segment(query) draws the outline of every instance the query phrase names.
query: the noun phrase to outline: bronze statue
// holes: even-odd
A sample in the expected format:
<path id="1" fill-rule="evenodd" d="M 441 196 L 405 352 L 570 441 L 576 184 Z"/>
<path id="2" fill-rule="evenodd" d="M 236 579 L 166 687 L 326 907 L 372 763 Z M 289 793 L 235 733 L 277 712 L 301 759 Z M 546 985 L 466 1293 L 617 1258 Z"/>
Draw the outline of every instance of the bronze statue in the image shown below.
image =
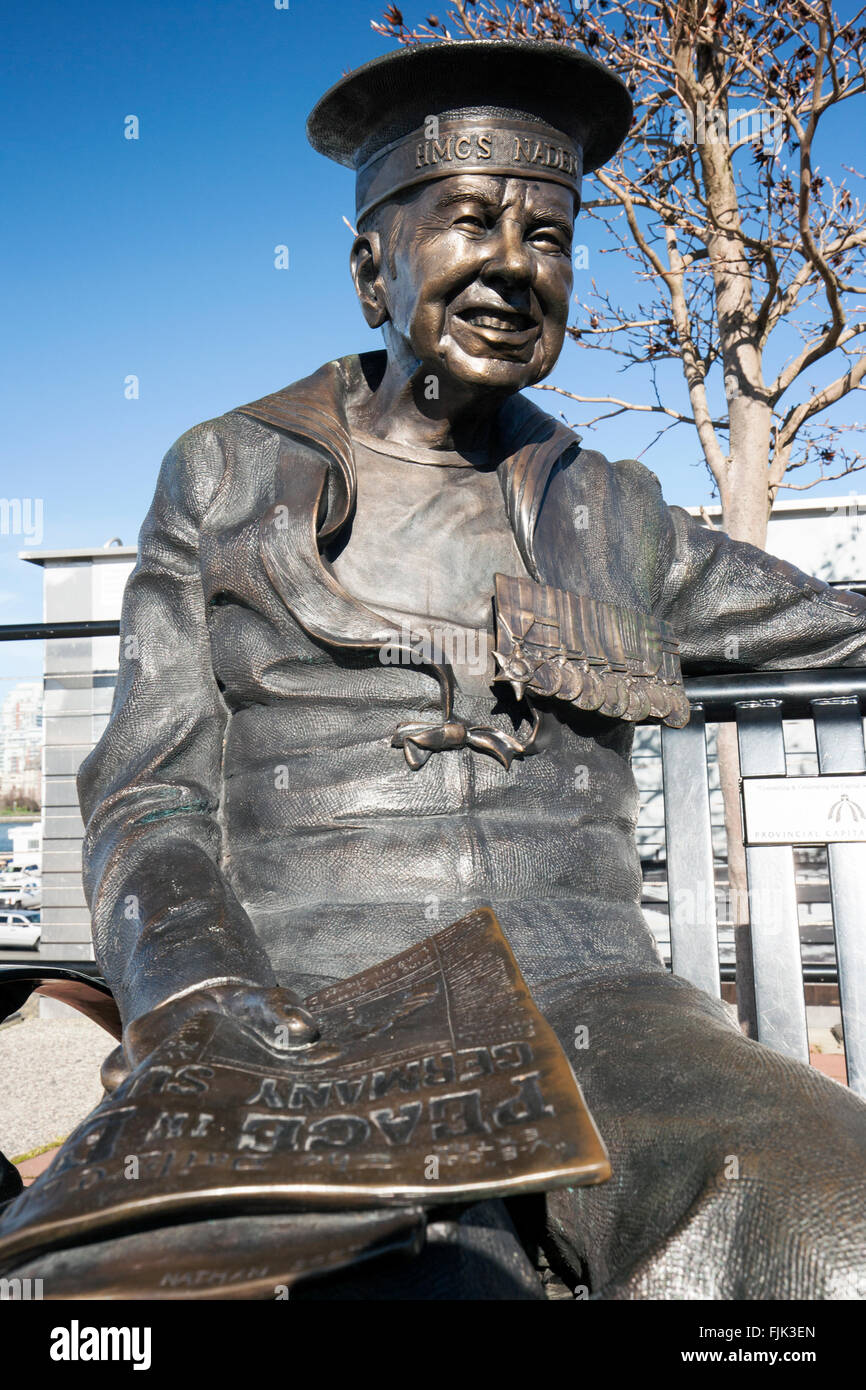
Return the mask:
<path id="1" fill-rule="evenodd" d="M 632 105 L 623 83 L 582 53 L 545 43 L 473 42 L 399 50 L 346 76 L 316 105 L 307 130 L 316 149 L 356 170 L 358 210 L 351 271 L 366 323 L 383 330 L 385 349 L 328 363 L 307 379 L 189 431 L 166 456 L 124 603 L 122 661 L 111 724 L 79 774 L 95 950 L 123 1018 L 123 1047 L 105 1070 L 108 1086 L 217 1016 L 265 1040 L 282 1027 L 294 1048 L 321 1045 L 315 999 L 485 905 L 495 910 L 535 1001 L 567 1053 L 611 1156 L 611 1181 L 558 1189 L 516 1215 L 525 1246 L 541 1245 L 598 1298 L 818 1298 L 866 1295 L 865 1105 L 832 1081 L 743 1037 L 721 1004 L 665 972 L 640 909 L 640 870 L 634 836 L 638 797 L 629 762 L 634 722 L 687 720 L 680 669 L 862 664 L 866 657 L 866 600 L 840 593 L 664 504 L 657 478 L 636 461 L 608 462 L 520 393 L 550 373 L 562 347 L 572 285 L 571 245 L 582 174 L 604 163 L 627 135 Z"/>

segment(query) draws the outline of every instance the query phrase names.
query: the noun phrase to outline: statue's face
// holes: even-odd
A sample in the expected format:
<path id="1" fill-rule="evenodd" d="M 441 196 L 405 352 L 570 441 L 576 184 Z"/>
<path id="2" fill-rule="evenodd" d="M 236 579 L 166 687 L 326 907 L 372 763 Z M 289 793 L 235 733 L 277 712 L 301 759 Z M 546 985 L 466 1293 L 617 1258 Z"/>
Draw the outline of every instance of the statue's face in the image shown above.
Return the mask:
<path id="1" fill-rule="evenodd" d="M 572 285 L 571 247 L 574 221 L 574 196 L 567 188 L 548 182 L 468 174 L 445 178 L 423 186 L 416 198 L 402 209 L 393 248 L 393 275 L 383 265 L 379 284 L 385 296 L 389 324 L 386 334 L 389 352 L 409 353 L 431 373 L 444 373 L 455 386 L 513 392 L 537 382 L 552 370 L 563 345 Z"/>

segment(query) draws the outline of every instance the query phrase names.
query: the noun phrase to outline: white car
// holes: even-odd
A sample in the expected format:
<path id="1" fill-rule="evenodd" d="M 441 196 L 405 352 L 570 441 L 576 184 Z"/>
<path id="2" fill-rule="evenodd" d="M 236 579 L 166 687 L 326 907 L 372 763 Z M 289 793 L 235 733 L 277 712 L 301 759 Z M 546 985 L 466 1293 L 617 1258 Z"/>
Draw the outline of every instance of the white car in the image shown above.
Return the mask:
<path id="1" fill-rule="evenodd" d="M 5 882 L 0 879 L 0 910 L 20 909 L 31 910 L 41 908 L 42 903 L 41 892 L 41 878 L 25 872 L 9 882 L 10 876 L 4 876 Z"/>
<path id="2" fill-rule="evenodd" d="M 39 873 L 39 865 L 35 863 L 28 865 L 17 865 L 0 872 L 0 888 L 13 887 L 20 883 L 23 876 L 30 877 Z"/>
<path id="3" fill-rule="evenodd" d="M 31 910 L 42 908 L 42 895 L 41 880 L 37 878 L 27 880 L 22 884 L 18 906 L 23 909 Z"/>
<path id="4" fill-rule="evenodd" d="M 33 948 L 38 944 L 41 936 L 41 924 L 31 920 L 26 914 L 17 912 L 0 912 L 0 947 L 10 947 Z"/>

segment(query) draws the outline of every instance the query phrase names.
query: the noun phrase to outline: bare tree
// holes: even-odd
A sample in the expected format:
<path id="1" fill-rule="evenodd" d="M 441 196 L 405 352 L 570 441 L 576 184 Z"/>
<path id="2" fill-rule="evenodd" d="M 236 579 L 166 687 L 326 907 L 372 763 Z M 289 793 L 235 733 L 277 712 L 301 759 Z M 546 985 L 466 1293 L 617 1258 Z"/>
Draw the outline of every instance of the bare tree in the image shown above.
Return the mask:
<path id="1" fill-rule="evenodd" d="M 605 240 L 635 265 L 636 303 L 618 303 L 595 283 L 569 333 L 579 347 L 607 350 L 639 381 L 639 393 L 588 397 L 551 384 L 539 387 L 603 409 L 577 422 L 586 425 L 629 411 L 659 417 L 655 439 L 684 424 L 693 430 L 721 501 L 724 528 L 734 537 L 764 547 L 770 510 L 780 488 L 802 489 L 850 474 L 866 465 L 863 455 L 846 447 L 846 434 L 858 426 L 832 418 L 832 407 L 864 386 L 866 317 L 866 207 L 848 186 L 862 176 L 846 166 L 840 179 L 818 170 L 817 147 L 828 113 L 866 92 L 866 6 L 843 21 L 826 0 L 488 0 L 453 0 L 444 18 L 429 14 L 413 29 L 393 4 L 373 29 L 403 43 L 498 37 L 546 39 L 587 49 L 625 78 L 636 104 L 632 131 L 620 156 L 595 175 L 594 191 L 582 209 L 605 226 Z M 729 729 L 720 735 L 720 761 L 728 831 L 730 883 L 746 921 L 736 746 Z M 679 403 L 665 363 L 681 370 Z"/>
<path id="2" fill-rule="evenodd" d="M 393 4 L 375 29 L 404 43 L 469 37 L 535 37 L 584 47 L 610 64 L 632 88 L 637 115 L 621 156 L 596 174 L 597 195 L 586 200 L 581 211 L 603 222 L 609 237 L 634 264 L 646 297 L 630 307 L 615 303 L 595 285 L 570 336 L 582 347 L 607 350 L 645 375 L 646 399 L 587 396 L 548 385 L 577 402 L 610 407 L 582 424 L 628 411 L 661 415 L 667 427 L 693 426 L 721 501 L 725 529 L 734 536 L 764 546 L 769 509 L 780 487 L 800 488 L 862 468 L 865 459 L 838 446 L 848 426 L 818 419 L 852 391 L 863 389 L 866 352 L 857 351 L 866 328 L 866 208 L 843 180 L 837 182 L 815 169 L 815 145 L 821 121 L 829 110 L 865 92 L 866 6 L 842 24 L 827 0 L 780 0 L 773 4 L 718 0 L 548 0 L 456 0 L 444 23 L 434 15 L 412 30 Z M 680 363 L 688 396 L 681 409 L 662 398 L 658 375 L 663 362 Z M 821 364 L 833 368 L 818 388 L 805 377 Z M 810 482 L 791 481 L 806 465 L 815 465 Z"/>

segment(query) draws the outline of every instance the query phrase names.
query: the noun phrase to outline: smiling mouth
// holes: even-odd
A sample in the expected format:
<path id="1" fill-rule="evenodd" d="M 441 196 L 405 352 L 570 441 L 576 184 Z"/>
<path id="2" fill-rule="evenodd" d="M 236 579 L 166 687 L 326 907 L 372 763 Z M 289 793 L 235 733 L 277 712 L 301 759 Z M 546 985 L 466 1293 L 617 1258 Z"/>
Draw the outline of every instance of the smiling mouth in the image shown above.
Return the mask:
<path id="1" fill-rule="evenodd" d="M 537 327 L 537 322 L 531 315 L 517 310 L 476 308 L 459 312 L 458 317 L 473 327 L 509 334 L 524 334 Z"/>

